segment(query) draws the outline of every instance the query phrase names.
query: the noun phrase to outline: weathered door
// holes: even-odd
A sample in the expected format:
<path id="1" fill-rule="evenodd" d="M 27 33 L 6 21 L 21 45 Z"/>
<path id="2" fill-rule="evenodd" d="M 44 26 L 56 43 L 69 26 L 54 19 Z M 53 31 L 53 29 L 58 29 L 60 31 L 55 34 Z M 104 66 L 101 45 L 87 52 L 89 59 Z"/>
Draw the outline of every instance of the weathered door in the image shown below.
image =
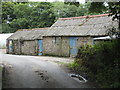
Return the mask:
<path id="1" fill-rule="evenodd" d="M 39 47 L 39 51 L 38 55 L 42 55 L 42 40 L 38 40 Z"/>
<path id="2" fill-rule="evenodd" d="M 77 37 L 70 37 L 70 56 L 72 56 L 72 57 L 77 55 L 77 50 L 78 52 L 77 47 L 77 43 L 76 45 L 77 39 Z"/>

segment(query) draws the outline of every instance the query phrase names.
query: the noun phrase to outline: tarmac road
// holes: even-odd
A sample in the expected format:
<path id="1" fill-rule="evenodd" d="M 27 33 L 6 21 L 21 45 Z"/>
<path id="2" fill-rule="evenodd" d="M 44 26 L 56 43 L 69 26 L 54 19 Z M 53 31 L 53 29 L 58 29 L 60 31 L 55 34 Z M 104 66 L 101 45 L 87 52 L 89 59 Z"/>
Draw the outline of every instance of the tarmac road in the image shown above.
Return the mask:
<path id="1" fill-rule="evenodd" d="M 67 72 L 56 63 L 52 62 L 48 60 L 40 60 L 43 58 L 36 58 L 36 56 L 30 56 L 14 55 L 2 54 L 2 62 L 5 64 L 6 68 L 5 77 L 4 76 L 5 80 L 3 78 L 3 88 L 88 88 L 93 87 L 85 83 L 81 83 L 75 80 L 68 75 L 68 72 Z M 48 57 L 47 59 L 49 59 Z"/>

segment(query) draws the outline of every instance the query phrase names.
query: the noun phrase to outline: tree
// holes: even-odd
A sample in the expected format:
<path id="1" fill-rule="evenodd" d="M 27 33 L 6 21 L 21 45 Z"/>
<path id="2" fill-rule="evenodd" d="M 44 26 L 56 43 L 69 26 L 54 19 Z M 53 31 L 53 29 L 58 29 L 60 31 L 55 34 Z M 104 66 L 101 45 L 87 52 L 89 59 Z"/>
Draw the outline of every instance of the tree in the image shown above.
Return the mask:
<path id="1" fill-rule="evenodd" d="M 10 22 L 15 18 L 17 17 L 13 14 L 14 11 L 13 6 L 14 8 L 14 3 L 10 2 L 1 2 L 2 6 L 2 16 L 1 20 L 2 18 L 1 31 L 0 32 L 3 33 L 13 32 L 15 30 L 9 26 Z"/>
<path id="2" fill-rule="evenodd" d="M 113 20 L 117 19 L 119 23 L 118 27 L 119 25 L 118 29 L 119 28 L 120 31 L 120 1 L 117 2 L 109 2 L 108 5 L 109 3 L 109 8 L 110 16 L 113 16 Z"/>
<path id="3" fill-rule="evenodd" d="M 105 6 L 104 2 L 92 2 L 89 8 L 89 12 L 92 13 L 105 13 L 107 11 L 107 7 Z"/>
<path id="4" fill-rule="evenodd" d="M 117 19 L 118 23 L 118 29 L 119 31 L 117 33 L 119 38 L 120 36 L 120 1 L 119 0 L 116 2 L 108 2 L 106 1 L 108 0 L 104 0 L 107 2 L 96 2 L 92 2 L 90 7 L 89 10 L 89 11 L 93 13 L 93 12 L 107 13 L 109 13 L 109 16 L 113 16 L 113 20 Z M 104 3 L 107 3 L 108 5 L 106 7 Z M 113 27 L 112 30 L 113 28 L 115 32 L 116 28 Z M 98 6 L 99 4 L 99 8 Z M 105 11 L 106 11 L 107 12 L 105 12 Z M 114 34 L 114 33 L 113 32 L 113 34 Z"/>
<path id="5" fill-rule="evenodd" d="M 14 12 L 12 12 L 16 15 L 16 19 L 15 17 L 10 24 L 11 27 L 17 29 L 15 30 L 20 29 L 26 29 L 24 28 L 28 29 L 30 24 L 29 17 L 30 19 L 30 15 L 32 11 L 32 7 L 29 6 L 29 3 L 16 3 L 13 8 L 14 8 Z"/>
<path id="6" fill-rule="evenodd" d="M 28 17 L 32 11 L 32 7 L 29 6 L 29 3 L 16 3 L 13 8 L 15 9 L 13 11 L 15 12 L 13 12 L 16 16 L 16 18 L 28 18 Z"/>
<path id="7" fill-rule="evenodd" d="M 79 16 L 88 15 L 88 7 L 91 5 L 87 3 L 85 4 L 79 4 L 79 6 L 68 4 L 64 4 L 64 2 L 52 2 L 54 3 L 46 2 L 2 2 L 3 15 L 2 20 L 2 26 L 7 27 L 3 29 L 3 32 L 10 30 L 10 32 L 14 32 L 19 29 L 22 29 L 37 28 L 50 27 L 58 18 L 73 17 Z"/>
<path id="8" fill-rule="evenodd" d="M 17 29 L 21 29 L 25 28 L 23 29 L 27 28 L 25 29 L 32 28 L 40 28 L 47 27 L 51 26 L 54 22 L 55 17 L 53 11 L 52 12 L 52 7 L 53 7 L 51 3 L 47 2 L 40 2 L 38 3 L 34 2 L 30 3 L 32 2 L 28 3 L 17 3 L 14 7 L 14 13 L 16 16 L 16 18 L 12 21 L 10 25 L 12 28 L 16 28 L 17 31 Z"/>
<path id="9" fill-rule="evenodd" d="M 31 26 L 29 27 L 34 28 L 35 28 L 37 24 L 37 27 L 49 27 L 54 23 L 55 17 L 55 16 L 52 9 L 53 7 L 53 5 L 51 3 L 47 2 L 39 2 L 41 3 L 37 3 L 37 4 L 34 8 L 33 6 L 33 11 L 31 13 L 31 17 L 30 15 L 31 21 Z"/>
<path id="10" fill-rule="evenodd" d="M 64 0 L 64 3 L 67 4 L 74 5 L 78 7 L 79 7 L 79 2 L 75 0 Z"/>
<path id="11" fill-rule="evenodd" d="M 5 23 L 6 23 L 7 19 L 8 20 L 8 15 L 10 19 L 9 20 L 10 21 L 12 21 L 15 17 L 14 13 L 13 15 L 14 10 L 13 7 L 14 7 L 14 3 L 10 2 L 2 2 L 2 22 Z"/>
<path id="12" fill-rule="evenodd" d="M 87 14 L 88 10 L 87 8 L 89 7 L 89 4 L 88 3 L 84 4 L 79 4 L 79 6 L 69 4 L 65 4 L 62 2 L 55 2 L 53 3 L 54 7 L 53 9 L 54 11 L 55 16 L 56 14 L 56 19 L 61 18 L 69 17 L 73 17 L 87 15 L 88 13 Z"/>

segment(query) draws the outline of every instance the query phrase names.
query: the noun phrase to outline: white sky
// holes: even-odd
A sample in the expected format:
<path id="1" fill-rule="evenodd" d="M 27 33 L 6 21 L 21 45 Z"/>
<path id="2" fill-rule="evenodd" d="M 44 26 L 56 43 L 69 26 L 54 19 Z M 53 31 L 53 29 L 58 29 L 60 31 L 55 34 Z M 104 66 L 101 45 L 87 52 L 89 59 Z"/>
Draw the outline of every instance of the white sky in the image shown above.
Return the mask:
<path id="1" fill-rule="evenodd" d="M 14 33 L 9 33 L 7 34 L 0 34 L 0 46 L 5 45 L 6 45 L 6 39 Z"/>
<path id="2" fill-rule="evenodd" d="M 47 2 L 60 1 L 65 1 L 63 0 L 28 0 L 31 1 L 39 2 L 43 2 L 46 1 L 44 2 L 48 1 Z M 85 0 L 76 0 L 79 1 L 81 3 L 85 3 Z"/>

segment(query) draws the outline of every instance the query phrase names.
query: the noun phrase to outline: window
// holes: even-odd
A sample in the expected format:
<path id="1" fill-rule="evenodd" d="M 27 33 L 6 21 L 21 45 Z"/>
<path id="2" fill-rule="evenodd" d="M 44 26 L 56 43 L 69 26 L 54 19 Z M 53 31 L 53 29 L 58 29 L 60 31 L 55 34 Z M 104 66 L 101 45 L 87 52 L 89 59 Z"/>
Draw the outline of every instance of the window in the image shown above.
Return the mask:
<path id="1" fill-rule="evenodd" d="M 62 37 L 53 37 L 53 43 L 58 44 L 60 44 L 61 38 Z"/>

